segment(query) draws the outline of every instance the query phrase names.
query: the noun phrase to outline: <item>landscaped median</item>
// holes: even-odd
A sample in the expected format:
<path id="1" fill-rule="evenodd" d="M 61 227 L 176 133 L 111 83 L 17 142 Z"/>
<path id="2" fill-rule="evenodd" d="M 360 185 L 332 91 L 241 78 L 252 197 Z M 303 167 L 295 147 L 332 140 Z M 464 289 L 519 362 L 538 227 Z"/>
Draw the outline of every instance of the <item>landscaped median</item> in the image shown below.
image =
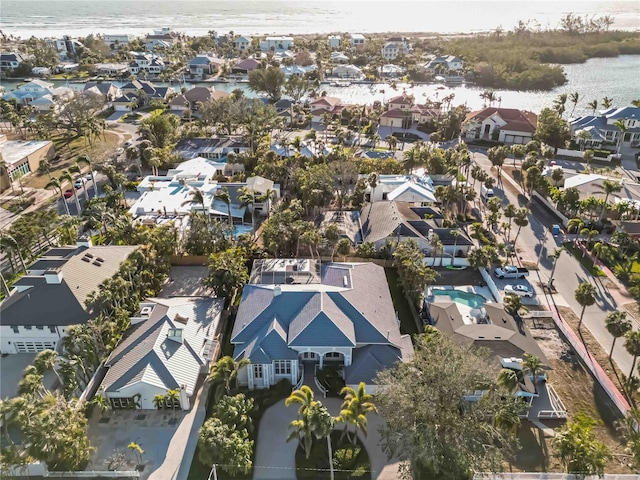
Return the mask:
<path id="1" fill-rule="evenodd" d="M 566 251 L 567 251 L 577 259 L 581 264 L 592 276 L 597 277 L 606 277 L 606 275 L 600 267 L 594 261 L 590 254 L 582 250 L 576 246 L 574 242 L 565 242 L 563 245 Z"/>

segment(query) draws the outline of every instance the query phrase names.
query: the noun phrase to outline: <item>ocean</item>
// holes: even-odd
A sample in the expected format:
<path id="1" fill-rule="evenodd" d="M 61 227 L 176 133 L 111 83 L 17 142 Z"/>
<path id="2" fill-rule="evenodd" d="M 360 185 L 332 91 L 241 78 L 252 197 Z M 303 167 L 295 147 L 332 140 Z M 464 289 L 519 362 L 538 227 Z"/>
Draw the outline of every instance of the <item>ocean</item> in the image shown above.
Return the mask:
<path id="1" fill-rule="evenodd" d="M 623 30 L 640 30 L 640 4 L 637 0 L 625 1 L 508 1 L 386 0 L 316 1 L 298 0 L 2 0 L 0 7 L 0 29 L 4 34 L 27 38 L 31 36 L 42 37 L 69 35 L 82 37 L 91 34 L 115 34 L 128 33 L 138 35 L 152 33 L 153 29 L 164 27 L 190 35 L 202 35 L 213 29 L 223 34 L 230 31 L 248 35 L 325 33 L 334 32 L 413 32 L 460 33 L 491 31 L 498 27 L 510 31 L 520 20 L 531 21 L 532 27 L 553 28 L 558 27 L 561 17 L 569 13 L 592 16 L 610 15 L 614 21 L 613 28 Z"/>

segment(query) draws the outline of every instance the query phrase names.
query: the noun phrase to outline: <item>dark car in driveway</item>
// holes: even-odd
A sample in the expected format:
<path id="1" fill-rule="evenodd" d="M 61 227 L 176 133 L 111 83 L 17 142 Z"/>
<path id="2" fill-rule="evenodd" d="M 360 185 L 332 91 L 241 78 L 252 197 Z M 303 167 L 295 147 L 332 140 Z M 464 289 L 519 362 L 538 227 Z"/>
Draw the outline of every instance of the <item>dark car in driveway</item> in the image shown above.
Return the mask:
<path id="1" fill-rule="evenodd" d="M 393 136 L 398 140 L 403 142 L 412 143 L 418 141 L 423 139 L 418 135 L 414 133 L 408 132 L 394 132 L 390 135 Z"/>

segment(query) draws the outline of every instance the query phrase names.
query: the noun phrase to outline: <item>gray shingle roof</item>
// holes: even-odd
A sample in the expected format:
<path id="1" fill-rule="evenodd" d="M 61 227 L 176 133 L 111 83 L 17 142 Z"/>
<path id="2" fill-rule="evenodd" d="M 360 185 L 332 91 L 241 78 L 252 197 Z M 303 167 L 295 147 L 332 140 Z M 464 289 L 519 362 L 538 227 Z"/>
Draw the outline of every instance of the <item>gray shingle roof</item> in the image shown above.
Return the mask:
<path id="1" fill-rule="evenodd" d="M 356 349 L 353 354 L 351 365 L 345 368 L 345 383 L 348 385 L 358 384 L 363 381 L 366 384 L 373 384 L 376 376 L 378 372 L 388 368 L 392 368 L 397 362 L 403 360 L 401 349 L 390 345 L 369 345 L 364 347 Z"/>
<path id="2" fill-rule="evenodd" d="M 117 273 L 122 263 L 138 247 L 134 246 L 95 246 L 91 247 L 57 248 L 49 250 L 41 259 L 35 262 L 34 268 L 46 260 L 65 261 L 58 268 L 62 276 L 62 281 L 58 284 L 45 283 L 42 276 L 27 276 L 22 278 L 17 286 L 24 287 L 31 286 L 27 290 L 12 295 L 0 304 L 0 325 L 55 325 L 62 326 L 84 323 L 89 317 L 85 309 L 85 302 L 91 293 L 98 290 L 101 283 Z M 103 262 L 96 262 L 100 258 Z"/>
<path id="3" fill-rule="evenodd" d="M 168 299 L 150 299 L 155 305 L 149 318 L 131 327 L 125 338 L 107 359 L 106 364 L 109 369 L 100 387 L 109 392 L 114 392 L 132 383 L 141 382 L 150 383 L 161 388 L 172 389 L 185 384 L 188 395 L 192 394 L 202 366 L 207 363 L 205 341 L 212 340 L 217 329 L 222 308 L 222 300 L 206 298 L 175 297 Z M 182 343 L 169 339 L 168 332 L 170 328 L 183 328 Z M 187 318 L 186 324 L 176 319 Z"/>
<path id="4" fill-rule="evenodd" d="M 340 347 L 345 346 L 358 347 L 370 344 L 395 345 L 408 355 L 412 353 L 412 346 L 401 336 L 383 267 L 370 263 L 353 264 L 331 264 L 323 266 L 322 283 L 279 286 L 281 294 L 274 294 L 274 285 L 250 284 L 245 286 L 231 338 L 231 342 L 236 345 L 234 355 L 238 358 L 249 358 L 254 362 L 270 363 L 274 359 L 298 358 L 290 347 L 319 346 Z M 287 333 L 286 337 L 280 332 L 277 345 L 268 350 L 263 339 L 267 334 L 267 327 Z M 285 358 L 275 356 L 276 346 L 278 355 L 288 354 Z M 345 275 L 348 280 L 345 287 L 344 280 Z"/>
<path id="5" fill-rule="evenodd" d="M 461 314 L 457 307 L 455 302 L 436 302 L 429 305 L 430 313 L 435 327 L 460 344 L 468 346 L 488 347 L 497 357 L 522 357 L 524 353 L 529 353 L 538 357 L 546 363 L 546 358 L 534 337 L 524 324 L 518 325 L 512 316 L 504 311 L 503 304 L 487 303 L 483 307 L 492 323 L 486 324 L 465 324 Z"/>

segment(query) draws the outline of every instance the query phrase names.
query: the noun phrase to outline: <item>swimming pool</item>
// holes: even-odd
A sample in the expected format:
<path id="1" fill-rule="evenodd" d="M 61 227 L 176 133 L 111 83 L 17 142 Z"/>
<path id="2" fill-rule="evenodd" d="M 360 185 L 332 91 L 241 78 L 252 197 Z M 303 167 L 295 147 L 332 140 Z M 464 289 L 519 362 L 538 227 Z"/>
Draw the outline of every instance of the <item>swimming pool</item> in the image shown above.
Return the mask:
<path id="1" fill-rule="evenodd" d="M 454 301 L 472 308 L 480 308 L 486 303 L 486 299 L 482 296 L 478 294 L 463 291 L 459 290 L 450 290 L 432 289 L 432 295 L 437 296 L 448 296 Z"/>
<path id="2" fill-rule="evenodd" d="M 253 230 L 251 225 L 241 225 L 237 224 L 239 225 L 234 225 L 234 236 L 238 236 L 239 235 L 248 233 L 252 233 Z"/>

